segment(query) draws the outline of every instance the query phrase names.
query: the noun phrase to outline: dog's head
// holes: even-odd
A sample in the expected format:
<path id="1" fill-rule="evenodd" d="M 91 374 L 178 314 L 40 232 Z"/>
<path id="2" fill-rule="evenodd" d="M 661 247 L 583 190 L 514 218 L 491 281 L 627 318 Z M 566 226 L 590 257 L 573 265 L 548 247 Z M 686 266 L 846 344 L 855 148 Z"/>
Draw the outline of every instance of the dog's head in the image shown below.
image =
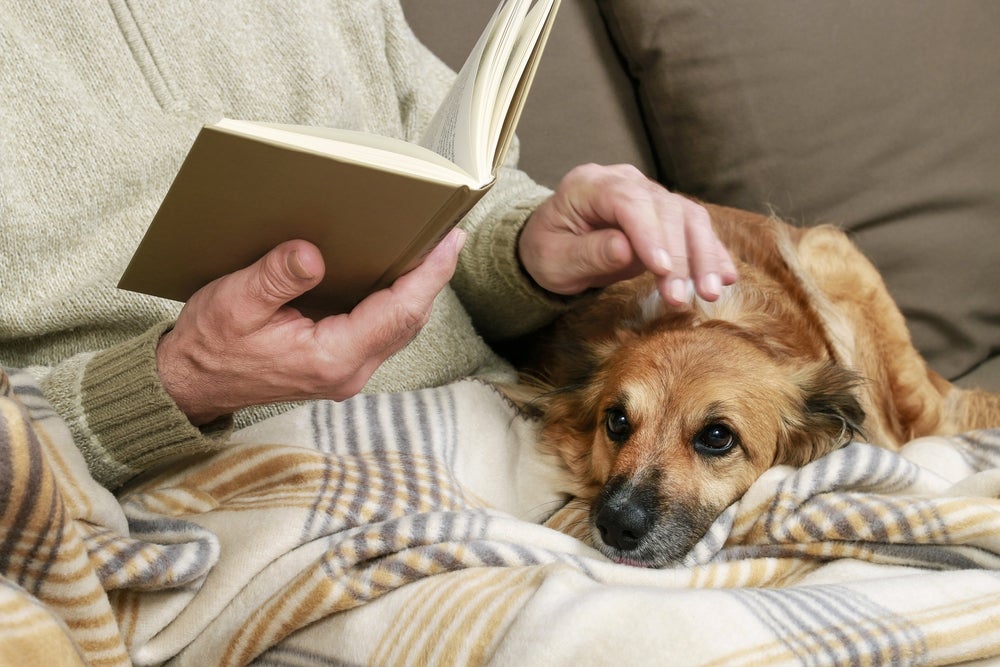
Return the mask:
<path id="1" fill-rule="evenodd" d="M 541 399 L 545 443 L 557 451 L 581 484 L 580 496 L 591 501 L 589 517 L 592 542 L 611 560 L 656 568 L 683 558 L 725 508 L 739 498 L 766 469 L 777 464 L 802 465 L 850 440 L 865 417 L 854 392 L 857 377 L 829 360 L 792 359 L 769 343 L 768 336 L 722 320 L 698 321 L 689 314 L 679 314 L 654 326 L 615 328 L 573 350 L 573 363 L 558 387 Z"/>

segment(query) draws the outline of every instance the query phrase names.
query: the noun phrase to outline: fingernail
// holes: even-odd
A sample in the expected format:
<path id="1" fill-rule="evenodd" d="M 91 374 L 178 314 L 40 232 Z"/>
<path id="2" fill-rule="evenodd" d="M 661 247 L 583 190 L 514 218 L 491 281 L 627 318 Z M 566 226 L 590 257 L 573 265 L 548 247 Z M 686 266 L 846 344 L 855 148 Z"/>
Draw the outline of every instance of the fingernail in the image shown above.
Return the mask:
<path id="1" fill-rule="evenodd" d="M 654 252 L 654 257 L 659 266 L 664 272 L 670 272 L 673 268 L 673 264 L 669 253 L 664 249 L 659 249 Z"/>
<path id="2" fill-rule="evenodd" d="M 710 295 L 717 296 L 721 294 L 722 282 L 720 275 L 716 273 L 710 273 L 704 276 L 702 284 L 703 286 L 703 291 Z"/>
<path id="3" fill-rule="evenodd" d="M 669 293 L 674 300 L 679 303 L 688 303 L 692 297 L 692 284 L 689 279 L 675 278 L 669 283 Z"/>
<path id="4" fill-rule="evenodd" d="M 313 276 L 305 267 L 302 263 L 299 257 L 298 251 L 294 251 L 287 256 L 286 265 L 292 275 L 299 279 L 306 280 L 311 279 Z"/>
<path id="5" fill-rule="evenodd" d="M 456 237 L 454 241 L 455 251 L 456 254 L 460 253 L 464 246 L 467 240 L 468 235 L 465 231 L 461 229 L 457 229 Z"/>
<path id="6" fill-rule="evenodd" d="M 738 279 L 738 272 L 735 267 L 730 265 L 726 270 L 724 284 L 727 285 L 731 285 L 735 283 Z"/>

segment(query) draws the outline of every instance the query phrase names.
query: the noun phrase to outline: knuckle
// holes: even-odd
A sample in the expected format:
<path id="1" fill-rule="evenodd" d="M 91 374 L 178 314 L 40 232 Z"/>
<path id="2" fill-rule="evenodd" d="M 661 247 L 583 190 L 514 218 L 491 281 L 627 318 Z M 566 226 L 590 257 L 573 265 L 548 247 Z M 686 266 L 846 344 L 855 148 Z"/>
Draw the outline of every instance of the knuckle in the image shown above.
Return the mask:
<path id="1" fill-rule="evenodd" d="M 371 373 L 364 373 L 367 361 L 362 350 L 351 350 L 345 349 L 340 351 L 330 363 L 317 365 L 305 378 L 311 388 L 310 392 L 317 398 L 330 398 L 338 401 L 349 398 L 359 392 L 367 381 Z"/>
<path id="2" fill-rule="evenodd" d="M 705 207 L 699 204 L 693 204 L 689 210 L 688 216 L 691 222 L 696 225 L 701 227 L 710 228 L 712 225 L 711 216 Z"/>
<path id="3" fill-rule="evenodd" d="M 661 214 L 668 220 L 677 220 L 682 221 L 686 219 L 684 202 L 677 195 L 669 195 L 661 199 L 660 206 Z"/>
<path id="4" fill-rule="evenodd" d="M 430 309 L 419 306 L 411 302 L 407 303 L 398 303 L 394 309 L 394 315 L 393 319 L 395 323 L 396 329 L 408 338 L 412 337 L 426 325 L 430 317 Z"/>
<path id="5" fill-rule="evenodd" d="M 293 295 L 290 290 L 284 273 L 277 260 L 273 255 L 269 255 L 262 261 L 256 274 L 256 280 L 249 281 L 249 288 L 251 295 L 262 301 L 268 301 L 287 298 Z"/>
<path id="6" fill-rule="evenodd" d="M 606 187 L 613 187 L 619 191 L 636 192 L 644 192 L 648 194 L 652 182 L 634 165 L 625 163 L 605 166 L 594 165 L 593 174 L 603 182 Z"/>
<path id="7" fill-rule="evenodd" d="M 569 185 L 579 182 L 587 182 L 599 179 L 604 168 L 596 163 L 589 162 L 575 166 L 569 170 L 563 178 L 564 184 Z"/>
<path id="8" fill-rule="evenodd" d="M 614 194 L 615 198 L 623 205 L 632 209 L 637 212 L 650 212 L 655 211 L 655 201 L 650 191 L 643 184 L 633 181 L 618 181 L 615 183 Z"/>
<path id="9" fill-rule="evenodd" d="M 359 367 L 356 373 L 352 374 L 348 379 L 339 381 L 331 393 L 331 399 L 338 401 L 343 401 L 352 398 L 362 391 L 373 373 L 369 371 L 367 373 L 363 367 Z"/>
<path id="10" fill-rule="evenodd" d="M 623 179 L 644 182 L 648 181 L 646 175 L 637 167 L 630 163 L 618 163 L 620 164 L 611 165 L 608 169 L 612 171 L 617 176 Z"/>
<path id="11" fill-rule="evenodd" d="M 366 341 L 369 352 L 365 357 L 386 356 L 400 346 L 413 338 L 423 327 L 429 319 L 431 310 L 410 302 L 396 302 L 387 309 L 386 317 L 370 339 Z"/>

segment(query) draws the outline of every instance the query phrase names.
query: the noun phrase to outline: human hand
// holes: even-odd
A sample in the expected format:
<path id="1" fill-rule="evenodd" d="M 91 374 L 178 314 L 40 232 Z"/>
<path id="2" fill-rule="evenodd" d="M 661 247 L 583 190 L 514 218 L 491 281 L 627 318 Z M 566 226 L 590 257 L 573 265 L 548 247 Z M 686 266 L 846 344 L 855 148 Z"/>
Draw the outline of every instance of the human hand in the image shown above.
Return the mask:
<path id="1" fill-rule="evenodd" d="M 359 392 L 383 361 L 407 344 L 428 321 L 435 296 L 444 288 L 454 272 L 466 234 L 456 228 L 425 259 L 422 264 L 397 280 L 391 287 L 368 296 L 350 312 L 312 321 L 287 303 L 321 282 L 325 267 L 317 247 L 305 241 L 290 241 L 279 245 L 252 266 L 220 278 L 195 293 L 182 309 L 174 327 L 161 338 L 156 353 L 159 374 L 166 390 L 194 424 L 201 425 L 244 407 L 269 403 L 320 398 L 343 400 Z"/>
<path id="2" fill-rule="evenodd" d="M 590 164 L 574 168 L 564 178 L 552 196 L 534 211 L 521 233 L 518 250 L 522 264 L 538 285 L 556 294 L 573 295 L 592 287 L 602 287 L 649 270 L 656 275 L 658 290 L 666 302 L 676 306 L 686 303 L 691 299 L 690 286 L 692 280 L 699 296 L 710 301 L 717 299 L 723 286 L 734 283 L 738 275 L 728 252 L 714 233 L 707 211 L 696 202 L 668 191 L 630 165 L 602 166 Z"/>

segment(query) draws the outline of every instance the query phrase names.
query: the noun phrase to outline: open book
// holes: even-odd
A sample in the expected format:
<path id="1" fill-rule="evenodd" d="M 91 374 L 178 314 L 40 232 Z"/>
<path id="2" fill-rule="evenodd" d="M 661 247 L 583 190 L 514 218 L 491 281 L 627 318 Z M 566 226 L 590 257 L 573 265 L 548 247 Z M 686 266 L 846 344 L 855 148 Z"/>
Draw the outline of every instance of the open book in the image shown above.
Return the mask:
<path id="1" fill-rule="evenodd" d="M 390 285 L 396 278 L 413 268 L 490 188 L 505 157 L 560 0 L 502 0 L 418 144 L 362 132 L 225 119 L 202 128 L 152 222 L 120 280 L 119 288 L 182 301 L 213 279 L 250 265 L 281 242 L 299 237 L 317 244 L 328 267 L 323 283 L 293 303 L 314 317 L 348 311 L 367 295 Z"/>

